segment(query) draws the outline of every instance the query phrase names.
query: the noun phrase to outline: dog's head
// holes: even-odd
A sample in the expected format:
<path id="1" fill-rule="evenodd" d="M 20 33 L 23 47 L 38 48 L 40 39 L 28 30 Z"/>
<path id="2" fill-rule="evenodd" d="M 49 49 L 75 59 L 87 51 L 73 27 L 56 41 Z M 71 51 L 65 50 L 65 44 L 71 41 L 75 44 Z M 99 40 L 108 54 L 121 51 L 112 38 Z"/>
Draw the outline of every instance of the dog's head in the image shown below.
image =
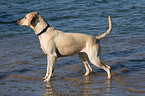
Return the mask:
<path id="1" fill-rule="evenodd" d="M 23 19 L 17 21 L 20 26 L 26 27 L 31 26 L 35 27 L 37 23 L 38 22 L 39 22 L 38 18 L 39 14 L 38 12 L 33 12 L 29 13 L 26 15 L 25 16 Z"/>

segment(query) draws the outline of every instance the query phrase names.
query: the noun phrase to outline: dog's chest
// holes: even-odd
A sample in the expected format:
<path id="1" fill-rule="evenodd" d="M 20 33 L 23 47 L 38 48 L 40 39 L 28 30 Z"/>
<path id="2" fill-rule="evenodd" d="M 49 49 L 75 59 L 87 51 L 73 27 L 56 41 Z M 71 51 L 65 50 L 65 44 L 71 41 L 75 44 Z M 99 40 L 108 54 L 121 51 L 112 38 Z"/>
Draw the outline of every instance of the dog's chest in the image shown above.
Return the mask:
<path id="1" fill-rule="evenodd" d="M 48 48 L 50 47 L 47 47 L 51 45 L 50 44 L 51 39 L 50 41 L 48 37 L 40 37 L 42 36 L 39 37 L 40 45 L 45 54 L 47 54 L 47 52 L 49 49 Z"/>

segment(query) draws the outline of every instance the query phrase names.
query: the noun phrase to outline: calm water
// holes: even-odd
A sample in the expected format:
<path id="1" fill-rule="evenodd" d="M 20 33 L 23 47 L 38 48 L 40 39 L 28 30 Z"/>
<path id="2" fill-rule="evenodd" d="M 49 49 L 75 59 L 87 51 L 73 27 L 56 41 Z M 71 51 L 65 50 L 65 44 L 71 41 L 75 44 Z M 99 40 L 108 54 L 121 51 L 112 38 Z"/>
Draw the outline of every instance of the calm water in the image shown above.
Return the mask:
<path id="1" fill-rule="evenodd" d="M 0 92 L 1 96 L 41 96 L 45 96 L 49 95 L 56 96 L 62 95 L 83 96 L 103 96 L 107 95 L 112 96 L 141 96 L 145 95 L 145 28 L 145 0 L 58 0 L 37 0 L 1 0 L 0 3 L 0 70 Z M 39 46 L 39 42 L 37 37 L 34 33 L 32 29 L 28 28 L 24 28 L 18 25 L 16 21 L 25 16 L 28 12 L 36 11 L 45 18 L 48 23 L 55 28 L 62 31 L 69 32 L 76 32 L 89 34 L 95 36 L 99 35 L 106 31 L 108 27 L 108 15 L 111 15 L 113 22 L 113 29 L 110 35 L 105 38 L 101 40 L 102 50 L 102 54 L 101 56 L 104 62 L 112 67 L 112 73 L 113 77 L 112 80 L 107 80 L 106 72 L 92 65 L 93 73 L 86 77 L 84 77 L 85 69 L 83 65 L 79 59 L 77 55 L 57 59 L 57 63 L 55 68 L 54 75 L 51 82 L 47 84 L 43 83 L 42 77 L 45 75 L 46 67 L 46 57 L 42 51 Z"/>

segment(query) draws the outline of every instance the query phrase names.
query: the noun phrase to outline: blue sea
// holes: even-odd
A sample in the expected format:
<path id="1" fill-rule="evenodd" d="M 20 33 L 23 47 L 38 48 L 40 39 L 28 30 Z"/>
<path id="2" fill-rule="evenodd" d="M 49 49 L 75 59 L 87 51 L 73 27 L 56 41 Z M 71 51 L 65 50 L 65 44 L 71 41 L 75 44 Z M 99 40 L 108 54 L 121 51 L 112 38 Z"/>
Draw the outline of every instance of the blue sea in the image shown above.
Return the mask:
<path id="1" fill-rule="evenodd" d="M 56 96 L 145 96 L 145 0 L 1 0 L 0 3 L 0 88 L 0 92 L 1 96 L 49 96 L 47 95 Z M 78 55 L 69 56 L 69 57 L 58 58 L 56 64 L 54 72 L 54 76 L 48 84 L 44 83 L 42 78 L 45 76 L 46 68 L 46 57 L 42 50 L 41 50 L 38 38 L 30 27 L 25 28 L 18 25 L 17 20 L 21 19 L 30 12 L 37 12 L 52 26 L 56 29 L 66 32 L 77 33 L 81 33 L 88 34 L 94 36 L 99 36 L 108 29 L 108 16 L 110 15 L 112 19 L 113 24 L 113 28 L 111 33 L 100 41 L 102 51 L 101 52 L 101 57 L 104 63 L 112 67 L 112 73 L 113 77 L 111 80 L 107 80 L 107 76 L 105 71 L 96 67 L 93 65 L 90 66 L 93 68 L 93 73 L 86 77 L 82 76 L 85 74 L 85 69 L 78 57 Z"/>

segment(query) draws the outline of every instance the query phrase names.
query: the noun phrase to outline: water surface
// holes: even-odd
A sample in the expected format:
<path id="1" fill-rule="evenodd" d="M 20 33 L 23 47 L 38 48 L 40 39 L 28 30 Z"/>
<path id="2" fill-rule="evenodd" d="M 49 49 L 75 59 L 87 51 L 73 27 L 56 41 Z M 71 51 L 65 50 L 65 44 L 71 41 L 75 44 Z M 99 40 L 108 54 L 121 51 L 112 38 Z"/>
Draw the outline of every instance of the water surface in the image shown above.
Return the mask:
<path id="1" fill-rule="evenodd" d="M 51 1 L 43 0 L 6 0 L 8 1 L 1 0 L 0 3 L 0 70 L 0 93 L 2 96 L 6 95 L 7 96 L 43 96 L 52 95 L 57 96 L 61 95 L 84 96 L 103 96 L 107 95 L 112 96 L 141 96 L 145 95 L 145 28 L 145 1 L 143 0 L 138 1 L 136 0 L 93 0 L 60 0 L 62 1 L 55 0 Z M 112 17 L 113 25 L 112 33 L 105 38 L 101 40 L 102 51 L 101 59 L 108 65 L 112 67 L 112 73 L 113 77 L 112 80 L 107 80 L 107 77 L 105 71 L 96 67 L 91 65 L 93 69 L 93 73 L 86 77 L 84 77 L 85 69 L 83 65 L 79 59 L 77 55 L 75 55 L 68 57 L 58 58 L 53 77 L 51 82 L 47 84 L 43 82 L 42 78 L 45 74 L 46 68 L 46 57 L 42 51 L 39 46 L 39 42 L 37 37 L 34 33 L 32 29 L 28 28 L 24 28 L 18 25 L 16 21 L 24 17 L 27 13 L 36 11 L 40 13 L 39 14 L 43 16 L 50 25 L 59 30 L 66 32 L 72 32 L 83 33 L 95 36 L 99 35 L 106 31 L 108 27 L 108 20 L 107 18 L 109 14 Z"/>

